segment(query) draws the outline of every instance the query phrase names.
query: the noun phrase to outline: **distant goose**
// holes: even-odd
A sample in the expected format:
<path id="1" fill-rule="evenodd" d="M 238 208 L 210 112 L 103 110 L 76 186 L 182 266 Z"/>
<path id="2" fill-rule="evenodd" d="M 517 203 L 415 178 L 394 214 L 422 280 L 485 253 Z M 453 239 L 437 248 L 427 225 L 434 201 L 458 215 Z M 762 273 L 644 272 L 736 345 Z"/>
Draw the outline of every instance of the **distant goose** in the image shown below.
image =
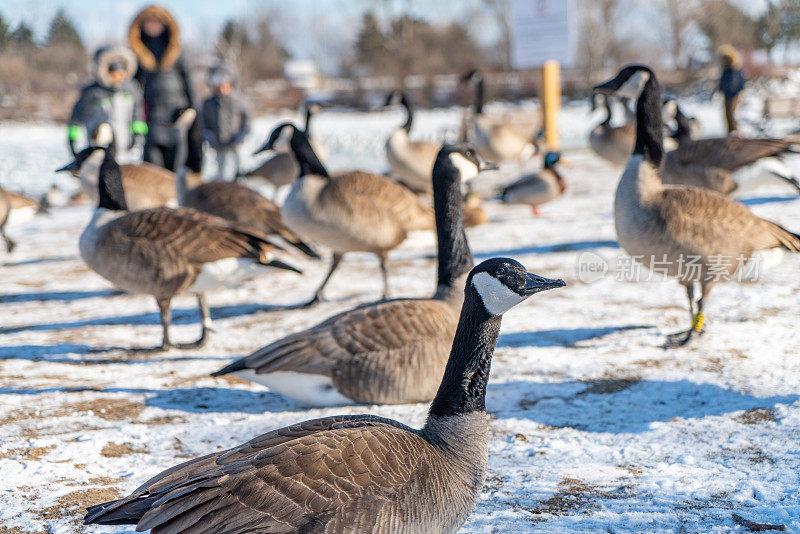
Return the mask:
<path id="1" fill-rule="evenodd" d="M 119 166 L 126 197 L 127 204 L 130 210 L 134 211 L 164 206 L 177 207 L 175 173 L 153 164 L 145 162 L 135 164 L 124 164 Z M 92 146 L 84 149 L 78 153 L 72 163 L 58 170 L 68 171 L 81 181 L 81 187 L 83 194 L 94 202 L 98 201 L 98 185 L 100 169 L 104 159 L 105 152 L 96 146 Z"/>
<path id="2" fill-rule="evenodd" d="M 300 176 L 293 184 L 280 212 L 288 227 L 304 239 L 319 243 L 333 250 L 333 259 L 330 270 L 308 305 L 318 302 L 321 298 L 323 289 L 346 253 L 358 251 L 374 253 L 379 257 L 384 286 L 383 297 L 388 299 L 388 276 L 386 264 L 388 252 L 403 242 L 410 231 L 430 229 L 433 225 L 433 211 L 405 187 L 383 176 L 360 171 L 348 171 L 331 176 L 316 156 L 305 134 L 288 122 L 275 127 L 264 149 L 291 150 L 300 166 Z"/>
<path id="3" fill-rule="evenodd" d="M 493 161 L 525 160 L 537 153 L 538 149 L 532 139 L 525 135 L 511 123 L 498 122 L 484 115 L 483 110 L 485 97 L 484 77 L 478 70 L 473 70 L 464 74 L 461 78 L 461 83 L 471 83 L 474 87 L 473 115 L 467 129 L 472 135 L 467 134 L 467 138 L 475 145 L 483 158 Z"/>
<path id="4" fill-rule="evenodd" d="M 235 448 L 196 458 L 156 475 L 125 498 L 89 507 L 84 524 L 136 525 L 137 531 L 233 534 L 249 532 L 362 532 L 455 533 L 476 505 L 484 481 L 488 460 L 488 428 L 484 402 L 492 357 L 499 333 L 503 313 L 535 293 L 564 286 L 564 281 L 548 279 L 529 273 L 515 260 L 494 257 L 473 268 L 466 281 L 464 302 L 444 375 L 424 426 L 417 430 L 390 419 L 369 415 L 343 415 L 311 420 L 269 432 Z"/>
<path id="5" fill-rule="evenodd" d="M 795 252 L 800 251 L 800 236 L 772 222 L 757 217 L 745 206 L 714 191 L 688 186 L 662 184 L 660 167 L 664 158 L 661 90 L 654 73 L 647 66 L 629 66 L 622 69 L 615 78 L 595 87 L 595 91 L 637 98 L 637 136 L 634 151 L 620 179 L 615 198 L 615 223 L 619 244 L 640 263 L 658 268 L 684 285 L 690 304 L 692 322 L 690 330 L 670 336 L 667 346 L 686 344 L 694 333 L 701 333 L 705 319 L 703 307 L 711 288 L 726 277 L 730 277 L 759 251 L 771 249 L 783 249 Z M 694 285 L 700 284 L 701 296 L 695 306 Z"/>
<path id="6" fill-rule="evenodd" d="M 416 192 L 431 194 L 431 172 L 438 153 L 442 144 L 423 140 L 412 141 L 409 137 L 413 119 L 413 107 L 408 95 L 403 91 L 394 91 L 387 96 L 386 106 L 401 104 L 405 109 L 407 114 L 405 123 L 390 136 L 385 145 L 386 156 L 390 166 L 392 177 L 403 183 Z"/>
<path id="7" fill-rule="evenodd" d="M 539 215 L 538 206 L 561 196 L 566 189 L 566 184 L 556 166 L 560 160 L 560 154 L 556 152 L 548 152 L 544 159 L 544 167 L 541 172 L 527 175 L 504 187 L 499 195 L 501 202 L 513 204 L 526 204 L 530 205 L 535 215 Z"/>
<path id="8" fill-rule="evenodd" d="M 171 346 L 190 347 L 202 345 L 206 340 L 210 319 L 203 297 L 205 291 L 228 286 L 249 280 L 261 273 L 268 266 L 300 272 L 293 267 L 270 257 L 276 247 L 260 234 L 241 228 L 222 219 L 185 208 L 158 208 L 129 212 L 121 173 L 110 148 L 91 147 L 105 155 L 99 173 L 99 202 L 92 219 L 80 237 L 79 246 L 84 262 L 98 274 L 129 293 L 153 295 L 158 303 L 163 331 L 162 350 Z M 169 334 L 171 298 L 185 292 L 196 294 L 202 320 L 202 334 L 197 342 L 185 345 L 172 345 Z"/>
<path id="9" fill-rule="evenodd" d="M 318 254 L 298 236 L 286 227 L 281 217 L 279 207 L 256 191 L 240 183 L 219 181 L 203 183 L 194 187 L 187 187 L 185 169 L 180 169 L 177 174 L 178 194 L 180 205 L 189 208 L 225 219 L 243 228 L 251 228 L 266 236 L 276 235 L 310 257 L 319 258 Z"/>
<path id="10" fill-rule="evenodd" d="M 480 160 L 470 147 L 445 145 L 440 151 L 433 168 L 433 188 L 437 227 L 439 268 L 436 294 L 430 299 L 397 299 L 361 306 L 334 316 L 315 326 L 283 338 L 212 374 L 217 376 L 229 373 L 265 385 L 274 391 L 308 405 L 402 403 L 430 401 L 436 393 L 446 362 L 462 303 L 464 280 L 473 264 L 464 229 L 460 189 L 461 175 L 474 174 L 491 165 Z"/>
<path id="11" fill-rule="evenodd" d="M 740 193 L 753 189 L 762 184 L 779 181 L 788 183 L 800 193 L 800 185 L 783 163 L 774 157 L 798 151 L 796 143 L 788 140 L 769 138 L 743 138 L 733 134 L 724 138 L 692 139 L 692 126 L 690 120 L 674 101 L 668 101 L 667 106 L 674 109 L 674 116 L 677 126 L 672 136 L 678 143 L 678 148 L 666 154 L 662 181 L 666 184 L 689 185 L 714 190 L 723 194 Z"/>
<path id="12" fill-rule="evenodd" d="M 611 126 L 612 115 L 610 97 L 603 95 L 606 118 L 590 132 L 590 145 L 597 155 L 615 165 L 624 166 L 627 162 L 632 152 L 635 141 L 636 127 L 635 120 L 630 120 L 619 126 Z M 592 94 L 592 110 L 596 109 L 597 94 Z"/>
<path id="13" fill-rule="evenodd" d="M 5 226 L 10 223 L 17 223 L 30 218 L 41 209 L 39 202 L 23 195 L 6 190 L 0 187 L 0 235 L 3 239 L 8 253 L 12 252 L 16 245 L 16 242 L 9 238 L 5 232 Z"/>
<path id="14" fill-rule="evenodd" d="M 277 189 L 292 183 L 299 177 L 300 167 L 291 151 L 279 151 L 256 168 L 245 174 L 245 178 L 260 178 L 265 180 Z M 305 108 L 305 122 L 304 131 L 310 140 L 310 125 L 313 114 L 319 109 L 318 105 L 306 103 Z M 320 160 L 326 159 L 324 153 L 319 151 L 322 147 L 319 143 L 309 140 Z M 261 153 L 267 149 L 265 144 L 255 151 L 254 155 Z"/>

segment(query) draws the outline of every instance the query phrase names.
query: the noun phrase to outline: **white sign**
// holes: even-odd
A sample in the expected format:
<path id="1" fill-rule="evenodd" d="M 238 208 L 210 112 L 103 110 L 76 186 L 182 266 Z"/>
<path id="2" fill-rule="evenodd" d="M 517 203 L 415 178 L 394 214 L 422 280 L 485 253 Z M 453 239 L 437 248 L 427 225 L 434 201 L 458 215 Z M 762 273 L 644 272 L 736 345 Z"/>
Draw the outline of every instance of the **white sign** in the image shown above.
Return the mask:
<path id="1" fill-rule="evenodd" d="M 532 68 L 540 66 L 550 59 L 558 61 L 564 66 L 569 66 L 573 63 L 574 40 L 574 25 L 570 17 L 574 12 L 572 0 L 511 0 L 511 11 L 512 63 L 515 68 Z"/>

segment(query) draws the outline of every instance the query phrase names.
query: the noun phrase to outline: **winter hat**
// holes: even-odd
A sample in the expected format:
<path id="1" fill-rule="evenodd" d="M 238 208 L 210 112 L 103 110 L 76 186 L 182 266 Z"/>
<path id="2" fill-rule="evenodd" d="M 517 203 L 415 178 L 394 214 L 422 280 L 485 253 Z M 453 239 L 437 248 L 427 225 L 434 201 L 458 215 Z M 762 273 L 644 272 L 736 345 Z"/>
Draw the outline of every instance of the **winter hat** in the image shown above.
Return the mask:
<path id="1" fill-rule="evenodd" d="M 105 85 L 110 85 L 109 72 L 116 70 L 126 70 L 126 75 L 125 79 L 130 80 L 136 72 L 137 63 L 135 54 L 129 49 L 123 46 L 105 46 L 97 50 L 94 56 L 94 61 L 95 75 L 99 81 Z"/>
<path id="2" fill-rule="evenodd" d="M 208 85 L 212 87 L 217 87 L 226 82 L 230 82 L 231 84 L 235 84 L 235 77 L 232 71 L 226 65 L 218 65 L 209 69 L 208 80 Z"/>
<path id="3" fill-rule="evenodd" d="M 739 53 L 733 46 L 728 44 L 724 44 L 718 48 L 718 53 L 720 57 L 726 57 L 730 59 L 732 67 L 737 69 L 741 67 L 742 62 L 741 57 Z"/>

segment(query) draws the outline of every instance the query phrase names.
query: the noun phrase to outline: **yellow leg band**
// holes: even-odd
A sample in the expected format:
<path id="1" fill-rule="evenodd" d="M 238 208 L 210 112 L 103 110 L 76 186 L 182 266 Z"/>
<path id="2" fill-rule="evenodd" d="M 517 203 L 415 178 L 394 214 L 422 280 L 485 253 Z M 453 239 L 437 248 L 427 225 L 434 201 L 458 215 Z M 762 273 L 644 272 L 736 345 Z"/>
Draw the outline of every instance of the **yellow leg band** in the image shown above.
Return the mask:
<path id="1" fill-rule="evenodd" d="M 703 329 L 705 319 L 705 315 L 701 313 L 698 313 L 693 317 L 692 328 L 695 332 L 701 332 Z"/>

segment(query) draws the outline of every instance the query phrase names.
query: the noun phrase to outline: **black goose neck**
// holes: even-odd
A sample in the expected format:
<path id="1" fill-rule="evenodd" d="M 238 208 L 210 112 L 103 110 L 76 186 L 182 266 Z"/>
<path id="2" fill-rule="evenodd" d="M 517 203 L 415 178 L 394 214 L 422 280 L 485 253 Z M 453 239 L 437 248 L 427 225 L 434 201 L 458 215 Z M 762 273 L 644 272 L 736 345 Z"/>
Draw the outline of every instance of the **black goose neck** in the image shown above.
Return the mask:
<path id="1" fill-rule="evenodd" d="M 467 240 L 463 217 L 463 204 L 460 188 L 460 173 L 447 155 L 440 153 L 434 164 L 433 173 L 433 192 L 437 239 L 438 268 L 436 292 L 434 298 L 446 298 L 461 289 L 456 287 L 457 281 L 475 265 Z"/>
<path id="2" fill-rule="evenodd" d="M 290 142 L 291 148 L 300 168 L 299 176 L 314 175 L 329 177 L 329 173 L 317 156 L 312 147 L 306 134 L 295 129 Z"/>
<path id="3" fill-rule="evenodd" d="M 485 395 L 490 372 L 492 356 L 498 339 L 502 316 L 493 316 L 488 313 L 476 291 L 469 281 L 465 291 L 465 298 L 450 354 L 440 387 L 430 407 L 429 416 L 444 417 L 471 413 L 485 410 Z"/>
<path id="4" fill-rule="evenodd" d="M 636 141 L 634 149 L 634 154 L 642 155 L 645 159 L 658 168 L 661 164 L 664 152 L 663 147 L 663 123 L 661 115 L 661 90 L 654 73 L 647 68 L 649 76 L 637 101 L 636 112 L 637 127 L 636 132 Z"/>
<path id="5" fill-rule="evenodd" d="M 412 105 L 410 101 L 405 94 L 403 94 L 401 102 L 406 111 L 406 120 L 402 127 L 407 133 L 410 133 L 411 128 L 413 120 L 413 109 Z"/>
<path id="6" fill-rule="evenodd" d="M 128 209 L 123 185 L 121 169 L 115 160 L 112 149 L 108 148 L 105 151 L 104 158 L 100 166 L 98 184 L 98 207 L 115 211 L 123 211 Z"/>
<path id="7" fill-rule="evenodd" d="M 310 123 L 313 113 L 310 106 L 306 105 L 305 108 L 305 119 L 304 132 L 306 136 L 310 137 Z"/>
<path id="8" fill-rule="evenodd" d="M 604 107 L 606 111 L 606 116 L 601 124 L 606 126 L 611 124 L 612 112 L 610 100 L 607 96 L 603 95 L 604 101 Z"/>
<path id="9" fill-rule="evenodd" d="M 475 95 L 474 110 L 475 114 L 482 114 L 485 102 L 485 89 L 484 80 L 482 76 L 477 78 L 475 85 Z"/>
<path id="10" fill-rule="evenodd" d="M 676 108 L 675 118 L 677 127 L 672 137 L 679 143 L 686 141 L 691 139 L 691 129 L 688 118 L 683 113 L 680 108 Z"/>

